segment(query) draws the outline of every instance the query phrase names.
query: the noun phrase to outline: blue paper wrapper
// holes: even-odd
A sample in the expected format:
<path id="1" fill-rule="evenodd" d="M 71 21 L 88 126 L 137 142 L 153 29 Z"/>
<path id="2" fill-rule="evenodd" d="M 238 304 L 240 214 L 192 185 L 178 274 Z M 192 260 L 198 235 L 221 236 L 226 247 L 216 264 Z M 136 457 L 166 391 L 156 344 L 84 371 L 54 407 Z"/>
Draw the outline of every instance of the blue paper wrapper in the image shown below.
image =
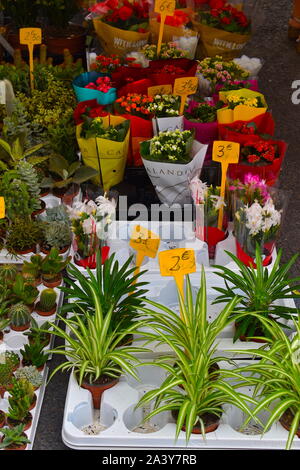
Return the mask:
<path id="1" fill-rule="evenodd" d="M 78 102 L 96 99 L 100 105 L 107 105 L 112 103 L 116 100 L 117 96 L 117 92 L 116 88 L 111 88 L 106 94 L 100 91 L 87 88 L 83 88 L 91 82 L 96 83 L 97 78 L 106 76 L 110 76 L 108 74 L 100 73 L 93 71 L 83 73 L 74 79 L 72 85 Z"/>

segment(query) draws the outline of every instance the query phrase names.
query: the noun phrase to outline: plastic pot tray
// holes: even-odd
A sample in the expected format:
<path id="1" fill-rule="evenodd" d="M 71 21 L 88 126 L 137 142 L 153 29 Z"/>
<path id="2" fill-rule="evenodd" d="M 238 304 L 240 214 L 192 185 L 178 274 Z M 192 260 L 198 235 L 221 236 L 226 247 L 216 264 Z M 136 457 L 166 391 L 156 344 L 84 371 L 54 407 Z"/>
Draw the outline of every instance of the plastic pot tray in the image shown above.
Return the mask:
<path id="1" fill-rule="evenodd" d="M 186 449 L 285 449 L 288 433 L 279 422 L 275 424 L 262 436 L 260 427 L 253 423 L 242 433 L 241 429 L 245 417 L 241 411 L 231 405 L 224 405 L 224 411 L 218 429 L 214 432 L 207 434 L 205 441 L 202 435 L 193 435 L 187 445 L 184 431 L 180 432 L 177 442 L 175 442 L 175 432 L 176 424 L 170 412 L 163 413 L 150 420 L 148 425 L 141 425 L 144 416 L 149 413 L 149 409 L 141 408 L 134 410 L 135 406 L 145 392 L 159 386 L 164 378 L 164 371 L 158 367 L 150 366 L 142 366 L 136 369 L 140 377 L 140 382 L 126 376 L 121 378 L 120 382 L 112 388 L 104 392 L 101 405 L 100 418 L 93 408 L 90 392 L 80 387 L 72 373 L 70 377 L 65 406 L 62 433 L 63 442 L 69 447 L 75 449 L 88 449 L 93 450 L 110 449 Z M 300 449 L 300 441 L 295 437 L 292 449 Z M 263 423 L 267 422 L 267 413 L 263 412 L 259 417 Z M 97 432 L 97 434 L 87 434 L 81 429 L 91 427 L 91 432 Z M 243 388 L 241 392 L 251 394 L 251 389 Z M 221 368 L 227 366 L 220 363 Z M 239 361 L 239 366 L 243 363 Z"/>

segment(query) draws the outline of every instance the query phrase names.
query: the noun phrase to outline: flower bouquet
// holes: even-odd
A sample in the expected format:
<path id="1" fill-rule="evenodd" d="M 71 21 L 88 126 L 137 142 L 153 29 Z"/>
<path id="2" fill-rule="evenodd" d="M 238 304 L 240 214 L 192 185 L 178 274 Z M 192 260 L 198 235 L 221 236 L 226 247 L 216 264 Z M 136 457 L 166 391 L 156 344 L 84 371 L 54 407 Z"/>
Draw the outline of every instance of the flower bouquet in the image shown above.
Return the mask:
<path id="1" fill-rule="evenodd" d="M 237 121 L 230 124 L 218 124 L 219 135 L 221 140 L 226 140 L 240 143 L 241 144 L 245 144 L 249 139 L 250 136 L 253 140 L 261 140 L 261 135 L 266 135 L 273 136 L 275 131 L 275 123 L 271 113 L 267 112 L 249 121 Z"/>
<path id="2" fill-rule="evenodd" d="M 124 56 L 129 52 L 137 50 L 148 43 L 149 35 L 149 4 L 147 0 L 143 0 L 131 2 L 127 0 L 105 0 L 95 5 L 89 9 L 93 17 L 93 24 L 101 44 L 106 54 L 117 54 L 120 56 Z"/>
<path id="3" fill-rule="evenodd" d="M 95 71 L 91 71 L 89 72 L 85 72 L 75 78 L 72 85 L 78 102 L 96 99 L 100 105 L 106 105 L 110 104 L 114 102 L 116 98 L 116 89 L 112 85 L 110 77 L 102 73 L 99 73 Z"/>
<path id="4" fill-rule="evenodd" d="M 108 115 L 100 117 L 90 117 L 89 112 L 89 107 L 80 115 L 81 121 L 76 127 L 76 136 L 83 160 L 88 166 L 99 170 L 99 176 L 95 177 L 93 181 L 96 185 L 100 183 L 105 191 L 106 191 L 123 180 L 129 144 L 129 121 L 119 116 Z"/>
<path id="5" fill-rule="evenodd" d="M 151 181 L 161 202 L 170 206 L 174 204 L 178 204 L 182 205 L 191 203 L 191 197 L 189 189 L 189 180 L 200 174 L 206 153 L 207 146 L 196 141 L 192 131 L 182 131 L 177 130 L 173 131 L 161 132 L 150 140 L 141 143 L 140 146 L 143 163 Z"/>
<path id="6" fill-rule="evenodd" d="M 157 54 L 157 44 L 146 44 L 141 50 L 141 52 L 149 61 L 161 59 L 161 60 L 166 59 L 173 59 L 186 58 L 188 54 L 185 50 L 178 48 L 174 42 L 168 43 L 161 43 L 161 49 L 159 54 Z"/>
<path id="7" fill-rule="evenodd" d="M 153 136 L 152 115 L 148 108 L 149 104 L 153 102 L 153 98 L 148 96 L 135 93 L 118 98 L 115 102 L 114 109 L 117 114 L 119 114 L 130 121 L 130 142 L 128 156 L 128 165 L 137 166 L 142 166 L 143 163 L 140 154 L 140 142 L 147 140 Z"/>
<path id="8" fill-rule="evenodd" d="M 74 235 L 73 245 L 74 255 L 74 263 L 85 268 L 88 267 L 92 269 L 96 268 L 96 255 L 98 250 L 102 249 L 102 263 L 107 258 L 109 251 L 109 247 L 107 247 L 107 240 L 109 236 L 109 228 L 115 217 L 115 210 L 116 204 L 114 200 L 111 201 L 102 196 L 93 201 L 76 202 L 72 207 L 67 206 L 67 208 Z"/>
<path id="9" fill-rule="evenodd" d="M 226 2 L 226 0 L 210 0 L 210 10 L 206 11 L 199 11 L 194 25 L 199 32 L 202 43 L 203 56 L 212 56 L 221 55 L 226 59 L 232 59 L 239 56 L 241 50 L 250 39 L 251 31 L 251 24 L 244 13 Z"/>
<path id="10" fill-rule="evenodd" d="M 198 141 L 208 145 L 208 150 L 205 159 L 206 161 L 211 160 L 211 156 L 213 141 L 218 139 L 218 134 L 217 111 L 220 105 L 219 103 L 216 104 L 211 101 L 207 101 L 201 102 L 191 101 L 188 106 L 184 114 L 184 129 L 189 130 L 194 129 L 195 133 L 195 137 Z"/>
<path id="11" fill-rule="evenodd" d="M 246 173 L 250 173 L 258 176 L 266 181 L 267 185 L 271 186 L 274 185 L 278 178 L 283 160 L 287 149 L 287 144 L 283 141 L 268 139 L 270 140 L 257 139 L 257 136 L 248 136 L 247 140 L 241 148 L 240 153 L 240 159 L 238 164 L 229 164 L 228 177 L 231 179 L 238 179 L 243 180 L 243 178 Z"/>
<path id="12" fill-rule="evenodd" d="M 153 128 L 153 132 L 156 136 L 159 132 L 168 131 L 166 130 L 172 131 L 178 129 L 183 131 L 183 116 L 179 116 L 180 106 L 180 97 L 173 95 L 169 95 L 165 94 L 163 95 L 158 95 L 154 96 L 152 101 L 147 105 L 147 108 L 152 115 L 154 116 L 152 120 Z"/>
<path id="13" fill-rule="evenodd" d="M 95 57 L 95 62 L 91 63 L 90 69 L 98 73 L 104 74 L 109 76 L 121 66 L 128 66 L 130 65 L 135 66 L 135 58 L 131 57 L 122 58 L 117 56 L 118 55 L 113 54 L 109 56 L 101 54 Z"/>
<path id="14" fill-rule="evenodd" d="M 229 124 L 238 121 L 247 121 L 251 120 L 267 111 L 267 105 L 264 96 L 260 93 L 244 88 L 243 89 L 230 91 L 226 92 L 222 92 L 222 100 L 226 102 L 227 106 L 219 110 L 217 114 L 219 124 Z"/>
<path id="15" fill-rule="evenodd" d="M 195 76 L 197 69 L 197 61 L 184 58 L 175 58 L 171 59 L 159 59 L 150 61 L 149 66 L 149 70 L 151 74 L 153 85 L 159 85 L 170 84 L 174 86 L 175 79 L 179 78 Z"/>
<path id="16" fill-rule="evenodd" d="M 207 243 L 209 252 L 209 258 L 214 260 L 216 245 L 227 237 L 228 220 L 225 213 L 223 219 L 223 226 L 221 231 L 218 227 L 219 208 L 226 206 L 224 199 L 220 197 L 220 188 L 218 187 L 209 186 L 204 182 L 203 182 L 196 177 L 190 181 L 190 189 L 195 208 L 196 214 L 195 220 L 196 224 L 195 229 L 196 237 Z"/>

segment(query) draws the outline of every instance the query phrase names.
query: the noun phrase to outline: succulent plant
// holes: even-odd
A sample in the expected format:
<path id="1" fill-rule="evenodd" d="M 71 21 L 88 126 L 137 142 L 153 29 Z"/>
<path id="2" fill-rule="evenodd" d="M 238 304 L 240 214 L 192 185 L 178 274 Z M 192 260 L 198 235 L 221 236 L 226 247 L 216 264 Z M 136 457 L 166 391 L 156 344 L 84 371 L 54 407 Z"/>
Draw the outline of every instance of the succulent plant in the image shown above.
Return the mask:
<path id="1" fill-rule="evenodd" d="M 14 280 L 16 276 L 18 271 L 15 264 L 4 264 L 0 266 L 0 281 L 1 281 L 8 285 L 12 283 Z"/>
<path id="2" fill-rule="evenodd" d="M 70 228 L 68 224 L 64 222 L 59 222 L 53 221 L 55 222 L 44 222 L 43 226 L 44 240 L 44 245 L 50 248 L 54 247 L 60 250 L 66 247 L 71 245 L 71 232 Z"/>
<path id="3" fill-rule="evenodd" d="M 20 351 L 23 358 L 23 364 L 27 366 L 28 365 L 33 365 L 37 367 L 38 368 L 44 366 L 48 359 L 48 354 L 43 352 L 44 344 L 38 341 L 33 342 L 35 343 L 29 344 L 25 344 L 23 349 Z"/>
<path id="4" fill-rule="evenodd" d="M 5 363 L 7 364 L 13 369 L 20 364 L 20 358 L 16 352 L 10 351 L 7 350 L 7 351 L 0 353 L 0 363 Z"/>
<path id="5" fill-rule="evenodd" d="M 29 341 L 30 344 L 35 342 L 39 342 L 45 346 L 49 343 L 50 339 L 50 335 L 51 323 L 47 321 L 43 323 L 43 324 L 39 326 L 39 325 L 33 317 L 32 316 L 31 322 L 31 326 L 29 331 L 24 333 L 24 335 L 28 337 Z"/>
<path id="6" fill-rule="evenodd" d="M 42 385 L 43 381 L 43 378 L 41 374 L 35 366 L 24 366 L 26 367 L 19 368 L 14 374 L 17 379 L 25 379 L 29 382 L 31 383 L 34 388 L 38 388 Z"/>
<path id="7" fill-rule="evenodd" d="M 17 274 L 16 279 L 12 287 L 12 300 L 19 301 L 20 301 L 27 305 L 32 305 L 38 297 L 39 293 L 38 289 L 32 285 L 28 283 L 26 283 L 26 281 L 21 274 Z"/>
<path id="8" fill-rule="evenodd" d="M 33 247 L 42 240 L 42 230 L 40 222 L 29 219 L 20 218 L 15 220 L 9 227 L 7 234 L 6 244 L 6 248 L 10 254 L 17 254 L 18 251 L 25 250 Z"/>
<path id="9" fill-rule="evenodd" d="M 52 310 L 56 304 L 56 301 L 57 295 L 54 289 L 48 288 L 49 289 L 44 289 L 41 293 L 39 302 L 39 306 L 42 311 L 48 312 Z"/>
<path id="10" fill-rule="evenodd" d="M 32 385 L 25 379 L 18 380 L 14 378 L 12 382 L 12 386 L 9 391 L 10 395 L 8 399 L 9 403 L 9 407 L 7 415 L 8 418 L 15 421 L 24 421 L 29 413 L 29 409 L 33 399 L 34 393 L 34 389 Z"/>
<path id="11" fill-rule="evenodd" d="M 31 315 L 30 311 L 26 305 L 20 302 L 10 307 L 9 311 L 9 315 L 11 322 L 12 325 L 18 327 L 22 327 L 30 323 L 31 319 Z"/>
<path id="12" fill-rule="evenodd" d="M 40 189 L 38 176 L 36 171 L 34 167 L 30 163 L 25 161 L 20 161 L 17 168 L 20 180 L 24 182 L 27 186 L 30 195 L 32 199 L 32 206 L 33 210 L 39 210 L 41 207 L 41 203 L 39 198 L 40 196 Z"/>
<path id="13" fill-rule="evenodd" d="M 22 424 L 19 425 L 12 428 L 2 428 L 0 431 L 3 435 L 3 437 L 4 437 L 0 443 L 0 449 L 4 449 L 10 447 L 10 446 L 13 448 L 22 446 L 25 444 L 30 443 L 30 441 L 24 433 L 24 428 L 26 427 Z"/>
<path id="14" fill-rule="evenodd" d="M 44 215 L 43 220 L 47 222 L 69 222 L 69 217 L 66 209 L 64 205 L 60 204 L 62 205 L 55 206 L 51 208 L 47 208 L 46 210 L 46 214 Z"/>
<path id="15" fill-rule="evenodd" d="M 43 258 L 40 254 L 36 254 L 31 256 L 30 261 L 24 261 L 22 271 L 24 277 L 28 279 L 29 276 L 34 279 L 38 279 L 41 275 L 41 270 L 43 259 Z"/>
<path id="16" fill-rule="evenodd" d="M 18 179 L 18 173 L 14 170 L 8 170 L 3 176 L 0 181 L 0 195 L 5 198 L 6 212 L 6 216 L 9 220 L 13 221 L 18 218 L 29 217 L 34 210 L 32 204 L 32 199 L 27 186 L 24 182 Z"/>
<path id="17" fill-rule="evenodd" d="M 70 256 L 64 260 L 62 256 L 59 255 L 59 250 L 53 247 L 48 255 L 44 259 L 42 266 L 42 271 L 44 279 L 49 281 L 56 278 L 70 262 L 71 258 Z"/>

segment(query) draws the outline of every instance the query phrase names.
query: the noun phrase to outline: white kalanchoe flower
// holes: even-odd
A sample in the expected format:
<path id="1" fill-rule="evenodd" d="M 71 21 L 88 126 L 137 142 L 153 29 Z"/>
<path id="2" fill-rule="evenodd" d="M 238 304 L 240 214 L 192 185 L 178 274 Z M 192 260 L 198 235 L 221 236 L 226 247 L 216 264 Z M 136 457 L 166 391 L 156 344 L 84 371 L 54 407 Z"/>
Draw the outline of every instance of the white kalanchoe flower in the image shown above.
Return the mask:
<path id="1" fill-rule="evenodd" d="M 103 217 L 107 215 L 111 215 L 115 214 L 116 206 L 116 202 L 114 199 L 110 200 L 104 197 L 105 196 L 100 196 L 95 200 L 97 204 L 96 215 L 96 216 L 100 216 Z"/>
<path id="2" fill-rule="evenodd" d="M 92 216 L 88 217 L 90 218 L 84 220 L 82 223 L 82 227 L 84 234 L 89 235 L 96 232 L 96 221 L 94 217 Z"/>
<path id="3" fill-rule="evenodd" d="M 226 204 L 223 197 L 216 195 L 211 195 L 210 198 L 212 199 L 214 207 L 216 210 L 220 210 L 221 208 L 226 206 Z"/>
<path id="4" fill-rule="evenodd" d="M 250 231 L 250 235 L 256 236 L 254 235 L 256 235 L 261 231 L 263 219 L 262 212 L 262 208 L 260 204 L 256 201 L 250 207 L 246 206 L 245 210 L 246 216 L 246 226 Z"/>

